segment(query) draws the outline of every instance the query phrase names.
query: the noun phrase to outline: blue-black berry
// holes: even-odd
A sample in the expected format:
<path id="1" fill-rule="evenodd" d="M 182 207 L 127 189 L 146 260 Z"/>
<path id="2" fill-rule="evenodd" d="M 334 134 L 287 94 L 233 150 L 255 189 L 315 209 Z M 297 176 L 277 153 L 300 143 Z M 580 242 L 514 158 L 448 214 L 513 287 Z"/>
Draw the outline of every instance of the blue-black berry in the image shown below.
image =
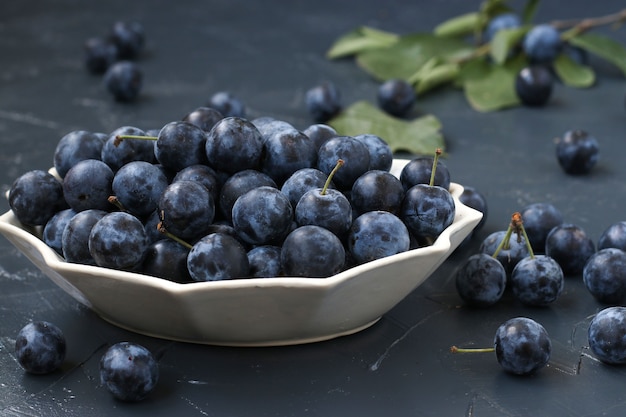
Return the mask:
<path id="1" fill-rule="evenodd" d="M 133 402 L 142 400 L 150 394 L 156 386 L 159 378 L 159 369 L 158 364 L 150 351 L 141 345 L 129 342 L 121 342 L 111 346 L 100 359 L 100 381 L 116 399 L 124 401 Z"/>
<path id="2" fill-rule="evenodd" d="M 28 324 L 21 329 L 18 334 L 15 341 L 15 352 L 17 361 L 26 372 L 34 374 L 47 374 L 59 369 L 65 359 L 66 353 L 66 341 L 62 331 L 55 325 L 49 322 L 43 321 L 37 321 Z"/>

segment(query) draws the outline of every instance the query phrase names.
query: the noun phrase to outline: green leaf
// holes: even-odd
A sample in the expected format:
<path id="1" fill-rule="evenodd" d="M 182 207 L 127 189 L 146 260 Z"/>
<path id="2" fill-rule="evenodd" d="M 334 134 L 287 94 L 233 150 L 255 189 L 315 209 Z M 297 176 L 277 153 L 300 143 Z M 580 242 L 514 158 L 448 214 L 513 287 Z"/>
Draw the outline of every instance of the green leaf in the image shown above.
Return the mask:
<path id="1" fill-rule="evenodd" d="M 605 36 L 595 33 L 586 33 L 569 38 L 570 44 L 577 46 L 610 62 L 617 66 L 624 74 L 626 77 L 626 48 L 621 44 Z"/>
<path id="2" fill-rule="evenodd" d="M 487 60 L 482 57 L 477 57 L 463 63 L 460 67 L 459 73 L 455 81 L 455 85 L 461 89 L 469 80 L 476 79 L 484 77 L 486 73 L 490 71 L 490 64 Z"/>
<path id="3" fill-rule="evenodd" d="M 595 82 L 595 74 L 592 68 L 578 63 L 565 54 L 561 54 L 553 61 L 553 66 L 560 80 L 566 85 L 578 88 L 586 88 L 592 86 Z"/>
<path id="4" fill-rule="evenodd" d="M 374 134 L 385 140 L 394 152 L 405 151 L 416 154 L 433 154 L 437 148 L 444 149 L 444 140 L 441 131 L 441 122 L 435 117 L 431 115 L 426 115 L 410 121 L 392 117 L 382 111 L 367 101 L 359 101 L 342 111 L 342 113 L 328 122 L 340 135 L 355 136 L 361 134 Z"/>
<path id="5" fill-rule="evenodd" d="M 533 20 L 536 13 L 537 8 L 539 4 L 539 0 L 528 0 L 526 3 L 522 13 L 522 22 L 526 24 L 530 24 Z"/>
<path id="6" fill-rule="evenodd" d="M 328 59 L 334 59 L 351 55 L 357 54 L 368 49 L 388 47 L 397 41 L 399 36 L 395 34 L 364 26 L 362 26 L 351 31 L 337 39 L 327 52 L 326 55 Z"/>
<path id="7" fill-rule="evenodd" d="M 438 65 L 422 75 L 416 84 L 416 91 L 418 94 L 422 94 L 432 89 L 451 82 L 455 80 L 459 73 L 459 65 L 454 63 L 448 63 L 446 64 Z"/>
<path id="8" fill-rule="evenodd" d="M 473 12 L 471 13 L 463 14 L 445 21 L 439 24 L 434 28 L 433 32 L 436 36 L 445 37 L 455 37 L 462 36 L 474 33 L 474 31 L 479 22 L 480 16 L 478 12 Z"/>
<path id="9" fill-rule="evenodd" d="M 515 78 L 520 70 L 525 65 L 525 60 L 521 59 L 517 59 L 504 65 L 491 65 L 485 68 L 486 70 L 482 76 L 476 76 L 467 78 L 464 84 L 464 89 L 467 100 L 475 110 L 483 112 L 488 112 L 518 105 L 520 103 L 515 90 Z"/>
<path id="10" fill-rule="evenodd" d="M 502 29 L 496 32 L 491 42 L 490 55 L 497 64 L 503 64 L 509 57 L 511 52 L 520 42 L 529 29 L 529 27 L 519 27 L 521 28 L 506 29 Z"/>
<path id="11" fill-rule="evenodd" d="M 428 61 L 434 57 L 438 57 L 443 60 L 470 48 L 463 40 L 455 38 L 439 37 L 432 34 L 418 33 L 403 36 L 394 44 L 385 48 L 372 49 L 364 51 L 357 56 L 357 63 L 368 73 L 378 80 L 399 79 L 408 79 Z"/>

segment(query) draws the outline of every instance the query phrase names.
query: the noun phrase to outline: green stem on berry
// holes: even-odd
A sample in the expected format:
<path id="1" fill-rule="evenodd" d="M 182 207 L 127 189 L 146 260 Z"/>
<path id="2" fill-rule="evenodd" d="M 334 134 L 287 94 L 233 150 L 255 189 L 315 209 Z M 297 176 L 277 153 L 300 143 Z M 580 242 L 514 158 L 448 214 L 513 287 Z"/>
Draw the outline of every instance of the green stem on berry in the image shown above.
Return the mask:
<path id="1" fill-rule="evenodd" d="M 435 154 L 433 160 L 433 165 L 431 170 L 431 174 L 429 184 L 430 186 L 434 186 L 436 170 L 437 165 L 439 157 L 442 153 L 442 151 L 440 147 L 435 150 Z"/>
<path id="2" fill-rule="evenodd" d="M 452 346 L 450 349 L 451 353 L 487 353 L 494 352 L 495 348 L 494 347 L 486 348 L 460 348 L 456 346 Z"/>
<path id="3" fill-rule="evenodd" d="M 509 225 L 505 234 L 505 235 L 501 241 L 492 255 L 493 259 L 494 257 L 495 259 L 502 249 L 508 250 L 510 246 L 510 238 L 512 234 L 513 230 L 513 228 L 512 224 L 509 224 Z"/>
<path id="4" fill-rule="evenodd" d="M 523 222 L 520 213 L 519 218 L 519 228 L 525 240 L 525 242 L 529 255 L 530 258 L 535 258 L 534 252 L 532 248 L 525 229 L 523 225 Z"/>
<path id="5" fill-rule="evenodd" d="M 511 221 L 505 235 L 492 256 L 495 259 L 499 253 L 503 249 L 509 249 L 510 245 L 510 239 L 514 231 L 517 234 L 519 243 L 520 235 L 524 238 L 527 249 L 531 258 L 534 258 L 534 253 L 531 246 L 526 232 L 523 223 L 521 213 L 515 212 L 512 216 Z"/>
<path id="6" fill-rule="evenodd" d="M 122 141 L 126 139 L 139 140 L 147 140 L 154 141 L 158 140 L 158 137 L 154 136 L 129 135 L 116 135 L 114 142 L 114 146 L 117 147 Z"/>
<path id="7" fill-rule="evenodd" d="M 321 195 L 326 195 L 328 189 L 332 180 L 332 179 L 336 173 L 344 164 L 344 160 L 340 159 L 337 162 L 337 163 L 333 169 L 328 176 L 323 187 L 321 191 Z"/>
<path id="8" fill-rule="evenodd" d="M 167 230 L 164 225 L 162 221 L 157 224 L 157 228 L 159 232 L 163 234 L 167 237 L 177 242 L 185 247 L 191 250 L 193 246 L 187 242 L 181 239 L 168 231 Z"/>

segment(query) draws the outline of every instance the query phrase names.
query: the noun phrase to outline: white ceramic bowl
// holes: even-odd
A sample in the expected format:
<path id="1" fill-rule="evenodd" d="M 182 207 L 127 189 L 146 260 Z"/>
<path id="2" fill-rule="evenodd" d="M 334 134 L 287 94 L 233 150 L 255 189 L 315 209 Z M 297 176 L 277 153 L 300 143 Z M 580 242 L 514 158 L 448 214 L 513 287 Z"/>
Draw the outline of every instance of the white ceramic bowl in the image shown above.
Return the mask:
<path id="1" fill-rule="evenodd" d="M 54 282 L 78 301 L 92 309 L 104 319 L 120 327 L 139 333 L 162 338 L 196 343 L 237 346 L 264 346 L 298 344 L 324 340 L 357 332 L 372 325 L 430 276 L 471 232 L 481 219 L 481 213 L 462 204 L 458 199 L 464 188 L 454 182 L 450 188 L 456 204 L 456 218 L 431 246 L 412 250 L 355 267 L 328 278 L 303 278 L 289 277 L 235 280 L 182 284 L 144 275 L 92 266 L 67 263 L 40 239 L 41 229 L 24 227 L 9 210 L 0 217 L 0 232 Z M 398 175 L 408 160 L 395 160 L 391 172 Z"/>

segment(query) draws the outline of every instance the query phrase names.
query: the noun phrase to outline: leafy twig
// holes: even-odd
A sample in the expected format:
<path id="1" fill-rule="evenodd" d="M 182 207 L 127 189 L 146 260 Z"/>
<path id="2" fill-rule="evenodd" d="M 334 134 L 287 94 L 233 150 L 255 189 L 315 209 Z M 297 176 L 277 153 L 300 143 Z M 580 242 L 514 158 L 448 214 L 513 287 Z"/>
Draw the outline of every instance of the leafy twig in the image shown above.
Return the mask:
<path id="1" fill-rule="evenodd" d="M 617 25 L 626 22 L 626 9 L 621 10 L 621 11 L 603 16 L 592 18 L 561 20 L 552 21 L 550 24 L 557 29 L 562 30 L 570 29 L 564 33 L 564 38 L 568 39 L 591 29 L 602 26 L 611 25 Z"/>

